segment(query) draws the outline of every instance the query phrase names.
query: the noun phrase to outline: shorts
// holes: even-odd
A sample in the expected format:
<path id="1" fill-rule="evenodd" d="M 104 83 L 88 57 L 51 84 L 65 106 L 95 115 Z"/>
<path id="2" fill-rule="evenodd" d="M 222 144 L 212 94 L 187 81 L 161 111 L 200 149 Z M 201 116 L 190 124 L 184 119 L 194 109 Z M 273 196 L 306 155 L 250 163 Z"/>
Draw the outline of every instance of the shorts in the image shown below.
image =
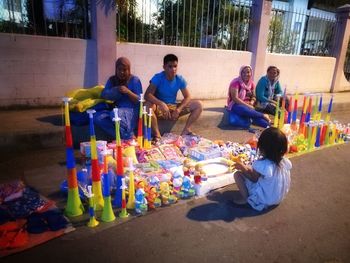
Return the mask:
<path id="1" fill-rule="evenodd" d="M 156 106 L 156 110 L 155 113 L 158 119 L 165 119 L 163 112 Z M 187 106 L 183 108 L 179 115 L 179 117 L 190 113 L 190 110 L 189 106 Z M 180 104 L 179 103 L 177 104 L 167 104 L 168 107 L 170 111 L 171 114 Z"/>

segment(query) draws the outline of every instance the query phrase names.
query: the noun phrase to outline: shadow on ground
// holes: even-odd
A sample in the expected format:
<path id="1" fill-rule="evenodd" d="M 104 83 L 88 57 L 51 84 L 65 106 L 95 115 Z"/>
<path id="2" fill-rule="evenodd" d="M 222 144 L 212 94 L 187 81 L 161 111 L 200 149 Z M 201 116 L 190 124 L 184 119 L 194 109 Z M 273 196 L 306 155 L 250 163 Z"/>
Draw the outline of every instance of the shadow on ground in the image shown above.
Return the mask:
<path id="1" fill-rule="evenodd" d="M 62 117 L 62 115 L 49 115 L 51 116 L 40 117 L 36 119 L 39 121 L 49 123 L 55 126 L 63 126 L 64 121 Z"/>
<path id="2" fill-rule="evenodd" d="M 268 213 L 278 206 L 273 206 L 267 209 L 260 212 L 253 209 L 248 205 L 236 205 L 231 201 L 240 193 L 237 191 L 226 191 L 224 192 L 214 192 L 208 195 L 207 199 L 215 202 L 201 205 L 193 208 L 189 210 L 187 214 L 187 218 L 197 221 L 209 221 L 222 220 L 226 222 L 231 222 L 238 218 L 259 216 Z"/>

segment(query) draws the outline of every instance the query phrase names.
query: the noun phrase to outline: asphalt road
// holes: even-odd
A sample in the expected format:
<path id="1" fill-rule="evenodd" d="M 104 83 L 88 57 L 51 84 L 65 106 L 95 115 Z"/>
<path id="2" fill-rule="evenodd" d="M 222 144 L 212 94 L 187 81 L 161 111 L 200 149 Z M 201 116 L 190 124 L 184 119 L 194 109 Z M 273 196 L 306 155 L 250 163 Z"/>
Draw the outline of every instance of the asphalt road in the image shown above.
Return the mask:
<path id="1" fill-rule="evenodd" d="M 75 231 L 41 245 L 17 254 L 1 259 L 1 262 L 78 262 L 226 262 L 350 262 L 350 196 L 348 192 L 350 181 L 350 144 L 345 144 L 324 149 L 293 158 L 292 183 L 290 192 L 285 200 L 278 206 L 266 211 L 259 213 L 247 208 L 234 207 L 229 202 L 237 192 L 236 187 L 231 185 L 202 198 L 183 201 L 169 207 L 161 208 L 144 216 L 131 218 L 125 221 L 119 218 L 113 223 L 104 223 L 93 229 L 86 227 L 83 218 L 72 220 L 76 227 Z M 2 172 L 1 181 L 5 181 L 15 177 L 23 178 L 28 184 L 35 187 L 44 195 L 57 201 L 60 207 L 62 198 L 58 191 L 60 182 L 65 178 L 64 149 L 53 148 L 34 152 L 25 152 L 20 155 L 11 154 L 1 158 L 0 168 Z M 203 136 L 212 139 L 242 141 L 252 135 L 246 132 L 223 130 L 213 129 L 198 132 Z M 337 112 L 337 118 L 344 123 L 350 121 L 350 111 Z"/>

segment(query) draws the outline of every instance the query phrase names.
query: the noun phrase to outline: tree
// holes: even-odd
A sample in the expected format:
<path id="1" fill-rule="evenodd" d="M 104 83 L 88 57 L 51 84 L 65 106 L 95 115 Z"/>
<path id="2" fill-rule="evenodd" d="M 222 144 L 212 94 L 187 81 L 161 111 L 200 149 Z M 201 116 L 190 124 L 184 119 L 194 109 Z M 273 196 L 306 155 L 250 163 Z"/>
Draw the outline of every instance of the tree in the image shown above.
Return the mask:
<path id="1" fill-rule="evenodd" d="M 200 44 L 200 39 L 208 36 L 210 31 L 215 37 L 215 45 L 220 48 L 231 49 L 234 47 L 237 49 L 245 49 L 248 36 L 249 19 L 250 11 L 250 7 L 248 6 L 234 4 L 234 1 L 222 0 L 176 0 L 174 1 L 164 0 L 159 4 L 157 18 L 158 24 L 163 25 L 158 30 L 159 37 L 163 39 L 164 44 L 191 46 L 198 47 Z"/>

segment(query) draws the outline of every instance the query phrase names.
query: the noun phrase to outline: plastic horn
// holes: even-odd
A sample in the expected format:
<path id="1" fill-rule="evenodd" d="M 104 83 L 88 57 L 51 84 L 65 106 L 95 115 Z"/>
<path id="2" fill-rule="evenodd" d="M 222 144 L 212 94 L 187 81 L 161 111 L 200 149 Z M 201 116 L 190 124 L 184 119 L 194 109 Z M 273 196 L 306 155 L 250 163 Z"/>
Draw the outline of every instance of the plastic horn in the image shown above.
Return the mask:
<path id="1" fill-rule="evenodd" d="M 318 107 L 318 115 L 317 116 L 319 121 L 321 119 L 322 109 L 323 94 L 321 94 Z"/>
<path id="2" fill-rule="evenodd" d="M 308 100 L 308 96 L 306 95 L 304 95 L 303 105 L 302 110 L 300 122 L 299 129 L 299 134 L 305 133 L 304 132 L 304 125 L 306 117 L 306 111 Z"/>
<path id="3" fill-rule="evenodd" d="M 138 129 L 138 134 L 137 141 L 139 145 L 140 148 L 143 148 L 143 132 L 142 128 L 143 124 L 142 125 L 143 109 L 143 102 L 145 101 L 144 98 L 143 93 L 140 94 L 140 100 L 139 98 L 140 104 L 139 112 Z"/>
<path id="4" fill-rule="evenodd" d="M 70 124 L 69 109 L 69 102 L 72 98 L 63 98 L 64 105 L 65 125 L 65 131 L 66 153 L 66 161 L 68 188 L 68 193 L 67 202 L 65 210 L 65 214 L 69 217 L 79 216 L 83 214 L 84 210 L 79 194 L 78 185 L 77 175 L 75 163 L 72 135 Z"/>
<path id="5" fill-rule="evenodd" d="M 152 133 L 151 128 L 151 122 L 153 113 L 152 112 L 152 108 L 149 108 L 148 119 L 148 124 L 147 128 L 148 132 L 147 134 L 148 136 L 148 141 L 150 145 L 151 143 L 152 138 L 151 133 Z"/>
<path id="6" fill-rule="evenodd" d="M 298 95 L 297 91 L 298 87 L 296 87 L 296 92 L 294 98 L 294 106 L 292 118 L 292 128 L 293 126 L 295 130 L 296 128 L 296 121 L 297 117 L 298 105 Z"/>
<path id="7" fill-rule="evenodd" d="M 144 145 L 143 145 L 145 149 L 148 149 L 149 147 L 148 138 L 147 121 L 147 111 L 146 106 L 143 106 L 143 141 Z"/>
<path id="8" fill-rule="evenodd" d="M 333 96 L 332 94 L 330 101 L 329 106 L 328 104 L 328 109 L 326 117 L 326 122 L 329 122 L 330 121 L 330 117 L 332 109 L 333 100 Z"/>
<path id="9" fill-rule="evenodd" d="M 104 145 L 103 157 L 104 162 L 103 163 L 103 190 L 104 204 L 102 212 L 101 219 L 104 222 L 110 222 L 114 221 L 116 217 L 115 216 L 112 207 L 110 191 L 110 185 L 108 173 L 108 165 L 107 156 L 108 154 L 106 145 Z"/>
<path id="10" fill-rule="evenodd" d="M 321 146 L 325 144 L 325 140 L 326 132 L 328 128 L 328 123 L 324 122 L 323 123 L 323 127 L 322 125 L 321 133 L 320 144 Z"/>
<path id="11" fill-rule="evenodd" d="M 327 127 L 325 135 L 325 141 L 324 143 L 325 145 L 329 145 L 330 140 L 330 136 L 332 124 L 331 122 L 327 122 Z"/>
<path id="12" fill-rule="evenodd" d="M 133 165 L 132 158 L 129 158 L 129 192 L 128 201 L 126 207 L 128 209 L 134 209 L 135 207 L 135 188 L 134 175 L 134 171 L 135 169 Z"/>
<path id="13" fill-rule="evenodd" d="M 312 135 L 314 123 L 313 121 L 309 121 L 308 126 L 308 134 L 307 138 L 309 139 L 307 139 L 308 143 L 308 149 L 309 151 L 312 147 Z"/>
<path id="14" fill-rule="evenodd" d="M 89 221 L 87 225 L 89 227 L 96 227 L 99 223 L 96 219 L 95 215 L 94 202 L 94 197 L 93 199 L 94 194 L 92 192 L 92 186 L 89 185 L 88 188 L 88 194 L 87 194 L 89 205 Z"/>
<path id="15" fill-rule="evenodd" d="M 129 216 L 129 215 L 126 209 L 126 203 L 125 190 L 127 187 L 125 182 L 125 178 L 122 178 L 122 184 L 121 188 L 122 194 L 122 209 L 120 213 L 119 212 L 119 217 L 121 218 L 125 218 Z"/>
<path id="16" fill-rule="evenodd" d="M 292 120 L 292 108 L 293 96 L 290 96 L 289 102 L 288 113 L 288 117 L 287 121 L 289 125 L 290 124 Z"/>
<path id="17" fill-rule="evenodd" d="M 278 125 L 280 110 L 280 106 L 279 106 L 281 95 L 278 94 L 277 97 L 277 102 L 275 112 L 274 121 L 273 126 L 277 128 L 280 125 Z"/>
<path id="18" fill-rule="evenodd" d="M 319 94 L 316 94 L 316 98 L 312 113 L 312 118 L 315 122 L 318 118 L 317 116 L 318 110 L 319 98 Z"/>
<path id="19" fill-rule="evenodd" d="M 308 107 L 305 120 L 307 122 L 309 122 L 311 118 L 312 102 L 312 94 L 310 94 L 309 98 Z"/>
<path id="20" fill-rule="evenodd" d="M 95 208 L 97 211 L 103 209 L 104 203 L 101 186 L 101 177 L 98 159 L 97 152 L 96 138 L 94 129 L 93 116 L 93 114 L 97 111 L 90 109 L 86 111 L 89 116 L 89 121 L 90 137 L 91 159 L 92 182 L 92 188 L 94 195 L 94 200 Z"/>
<path id="21" fill-rule="evenodd" d="M 280 111 L 279 122 L 279 126 L 278 124 L 279 129 L 282 129 L 284 125 L 285 121 L 285 108 L 286 98 L 287 100 L 286 95 L 286 87 L 285 87 L 282 99 L 282 103 Z"/>
<path id="22" fill-rule="evenodd" d="M 117 179 L 116 184 L 116 192 L 114 201 L 113 205 L 120 209 L 122 205 L 122 192 L 121 188 L 122 184 L 122 179 L 124 174 L 123 163 L 123 156 L 121 143 L 120 132 L 120 120 L 121 120 L 118 115 L 118 108 L 114 108 L 113 110 L 114 112 L 114 116 L 113 121 L 115 121 L 116 137 L 117 160 L 116 171 L 116 175 Z"/>
<path id="23" fill-rule="evenodd" d="M 317 130 L 315 143 L 315 147 L 320 147 L 321 145 L 321 130 L 323 125 L 323 121 L 319 121 L 317 125 Z"/>

